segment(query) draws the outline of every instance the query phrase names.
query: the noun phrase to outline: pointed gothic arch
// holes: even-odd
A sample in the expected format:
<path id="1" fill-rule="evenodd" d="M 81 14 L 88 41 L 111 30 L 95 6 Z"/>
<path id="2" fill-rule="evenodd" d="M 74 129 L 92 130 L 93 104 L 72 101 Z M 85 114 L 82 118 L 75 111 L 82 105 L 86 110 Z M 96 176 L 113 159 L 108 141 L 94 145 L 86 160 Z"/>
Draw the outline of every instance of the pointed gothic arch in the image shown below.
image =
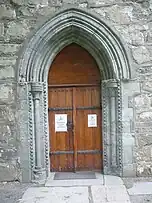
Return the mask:
<path id="1" fill-rule="evenodd" d="M 61 11 L 55 15 L 36 30 L 32 34 L 25 42 L 18 60 L 17 67 L 18 65 L 17 77 L 19 101 L 19 125 L 21 140 L 21 164 L 23 181 L 41 181 L 45 180 L 49 173 L 49 152 L 48 147 L 49 143 L 48 128 L 47 80 L 50 66 L 57 54 L 66 46 L 72 43 L 75 43 L 85 48 L 95 59 L 102 74 L 102 78 L 103 82 L 102 86 L 103 90 L 103 96 L 102 100 L 103 104 L 103 123 L 104 145 L 104 173 L 122 175 L 122 141 L 121 130 L 122 132 L 121 121 L 122 112 L 121 105 L 121 79 L 130 79 L 132 76 L 128 52 L 117 34 L 103 21 L 99 17 L 88 12 L 87 11 L 75 8 L 70 8 Z M 118 120 L 114 125 L 115 130 L 111 132 L 111 124 L 113 124 L 113 119 Z M 112 109 L 113 118 L 109 120 L 108 119 L 111 114 L 110 109 Z M 113 141 L 117 143 L 112 146 Z M 111 156 L 113 152 L 114 157 Z"/>

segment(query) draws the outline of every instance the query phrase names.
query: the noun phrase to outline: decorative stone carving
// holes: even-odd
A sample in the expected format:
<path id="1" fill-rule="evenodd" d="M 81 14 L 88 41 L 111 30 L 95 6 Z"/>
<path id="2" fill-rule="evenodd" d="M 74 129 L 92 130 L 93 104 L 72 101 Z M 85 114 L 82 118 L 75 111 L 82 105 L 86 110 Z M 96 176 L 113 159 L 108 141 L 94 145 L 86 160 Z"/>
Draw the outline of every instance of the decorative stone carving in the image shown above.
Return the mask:
<path id="1" fill-rule="evenodd" d="M 118 173 L 121 177 L 122 175 L 122 169 L 123 165 L 121 164 L 123 164 L 122 157 L 122 98 L 121 85 L 121 81 L 118 81 L 117 96 L 117 126 L 118 124 L 117 128 L 118 126 L 117 133 L 117 151 L 118 153 L 117 158 L 118 162 L 117 165 L 118 169 Z"/>
<path id="2" fill-rule="evenodd" d="M 108 174 L 122 175 L 122 111 L 121 102 L 122 104 L 121 97 L 121 83 L 117 80 L 106 80 L 102 82 L 102 89 L 103 99 L 102 97 L 103 105 L 103 124 L 104 144 L 104 171 L 107 175 Z"/>
<path id="3" fill-rule="evenodd" d="M 43 87 L 42 84 L 36 83 L 32 83 L 31 86 L 31 91 L 33 96 L 34 114 L 34 123 L 35 141 L 35 153 L 36 157 L 35 162 L 35 167 L 33 171 L 34 179 L 34 181 L 38 181 L 38 183 L 45 181 L 46 175 L 45 170 L 46 169 L 42 168 L 41 147 L 41 139 L 40 122 L 40 98 L 41 100 L 40 94 L 42 94 Z"/>
<path id="4" fill-rule="evenodd" d="M 33 104 L 32 95 L 30 91 L 28 94 L 29 107 L 28 112 L 29 110 L 29 118 L 28 122 L 29 128 L 29 135 L 30 151 L 30 165 L 32 170 L 34 169 L 35 165 L 35 149 L 34 151 L 35 147 L 35 143 L 33 133 L 34 135 L 33 123 L 34 125 L 33 116 Z"/>
<path id="5" fill-rule="evenodd" d="M 43 103 L 44 111 L 43 109 L 44 117 L 44 132 L 45 148 L 45 166 L 47 175 L 48 177 L 50 169 L 49 162 L 49 140 L 48 125 L 48 107 L 47 102 L 48 104 L 47 97 L 48 99 L 47 94 L 47 85 L 45 82 L 43 89 Z"/>

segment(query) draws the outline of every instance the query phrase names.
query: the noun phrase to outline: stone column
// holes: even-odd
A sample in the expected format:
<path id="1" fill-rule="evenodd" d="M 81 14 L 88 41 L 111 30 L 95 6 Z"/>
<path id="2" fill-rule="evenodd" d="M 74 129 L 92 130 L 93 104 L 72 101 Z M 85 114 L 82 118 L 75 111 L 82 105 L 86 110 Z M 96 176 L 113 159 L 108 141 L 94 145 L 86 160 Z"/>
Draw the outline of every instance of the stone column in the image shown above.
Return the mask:
<path id="1" fill-rule="evenodd" d="M 111 163 L 112 167 L 116 167 L 116 112 L 115 108 L 116 104 L 115 99 L 115 91 L 113 88 L 113 95 L 111 95 L 111 119 L 110 117 L 111 121 L 111 147 L 112 145 L 111 150 Z"/>
<path id="2" fill-rule="evenodd" d="M 118 89 L 119 81 L 113 80 L 109 79 L 111 80 L 107 80 L 103 81 L 103 125 L 104 145 L 104 173 L 107 174 L 113 174 L 117 175 L 121 173 L 122 151 L 122 141 L 121 124 L 122 120 L 121 115 L 122 111 L 121 106 L 121 94 L 119 93 L 121 89 L 118 92 Z M 119 133 L 118 130 L 118 126 L 119 128 Z"/>
<path id="3" fill-rule="evenodd" d="M 111 145 L 110 150 L 110 165 L 112 172 L 117 167 L 116 163 L 117 153 L 116 147 L 117 143 L 116 128 L 116 121 L 117 123 L 116 118 L 116 94 L 117 82 L 114 80 L 112 80 L 109 84 L 108 86 L 109 90 L 109 99 L 110 107 L 109 105 L 110 116 L 109 121 L 110 119 L 110 147 Z"/>
<path id="4" fill-rule="evenodd" d="M 37 83 L 32 83 L 31 87 L 31 91 L 33 96 L 34 114 L 34 128 L 35 136 L 35 152 L 36 156 L 35 161 L 34 178 L 35 179 L 34 181 L 40 184 L 44 182 L 46 177 L 46 172 L 44 168 L 42 166 L 41 159 L 42 161 L 41 152 L 41 144 L 42 146 L 41 139 L 41 131 L 40 126 L 41 128 L 40 121 L 40 98 L 43 89 L 41 84 Z"/>

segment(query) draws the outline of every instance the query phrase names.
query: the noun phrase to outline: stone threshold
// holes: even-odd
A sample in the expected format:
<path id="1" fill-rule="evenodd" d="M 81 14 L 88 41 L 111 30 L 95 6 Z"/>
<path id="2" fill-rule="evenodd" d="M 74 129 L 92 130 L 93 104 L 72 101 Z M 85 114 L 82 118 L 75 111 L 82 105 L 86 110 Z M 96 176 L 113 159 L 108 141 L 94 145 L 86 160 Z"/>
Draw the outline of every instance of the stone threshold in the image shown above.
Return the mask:
<path id="1" fill-rule="evenodd" d="M 104 175 L 100 173 L 95 173 L 95 179 L 76 179 L 68 180 L 70 179 L 60 180 L 54 180 L 55 174 L 56 173 L 50 173 L 50 175 L 47 180 L 45 186 L 48 187 L 56 187 L 60 186 L 64 187 L 79 186 L 83 186 L 100 185 L 124 185 L 124 184 L 121 178 L 116 176 Z"/>

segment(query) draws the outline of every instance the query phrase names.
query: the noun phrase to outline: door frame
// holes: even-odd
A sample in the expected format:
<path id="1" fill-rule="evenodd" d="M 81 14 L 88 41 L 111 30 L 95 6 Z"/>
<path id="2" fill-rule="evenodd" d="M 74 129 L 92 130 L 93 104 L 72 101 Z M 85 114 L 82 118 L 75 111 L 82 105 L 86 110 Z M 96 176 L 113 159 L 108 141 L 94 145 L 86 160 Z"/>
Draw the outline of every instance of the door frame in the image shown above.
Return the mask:
<path id="1" fill-rule="evenodd" d="M 33 181 L 39 183 L 44 183 L 49 174 L 49 144 L 48 121 L 48 92 L 47 90 L 48 86 L 47 81 L 49 68 L 57 54 L 66 46 L 72 43 L 76 43 L 86 49 L 95 59 L 101 72 L 102 86 L 101 84 L 103 98 L 101 98 L 103 110 L 102 111 L 103 116 L 104 156 L 104 173 L 107 174 L 125 175 L 125 165 L 130 174 L 133 174 L 134 170 L 133 162 L 128 165 L 123 161 L 122 156 L 123 156 L 122 147 L 124 150 L 122 143 L 122 125 L 126 118 L 122 112 L 128 111 L 128 104 L 124 103 L 125 107 L 122 108 L 122 103 L 128 94 L 123 88 L 126 83 L 129 84 L 129 80 L 134 75 L 133 71 L 130 67 L 130 58 L 128 49 L 124 45 L 119 36 L 105 21 L 101 19 L 100 15 L 95 15 L 83 9 L 73 8 L 68 8 L 60 11 L 36 30 L 34 32 L 25 42 L 23 47 L 17 60 L 17 65 L 18 69 L 17 74 L 17 103 L 19 104 L 17 107 L 17 129 L 20 139 L 20 145 L 19 152 L 21 171 L 21 180 L 24 182 L 29 182 Z M 116 123 L 109 119 L 109 115 L 113 115 L 116 119 Z M 111 152 L 115 150 L 116 157 L 113 160 Z M 133 119 L 133 110 L 132 108 L 130 119 Z M 128 135 L 131 140 L 132 138 L 132 134 L 130 131 Z M 79 33 L 79 38 L 77 38 L 77 33 Z M 133 160 L 133 155 L 129 158 Z M 117 104 L 114 106 L 114 100 Z M 127 149 L 124 154 L 127 155 Z M 110 129 L 113 124 L 114 128 Z M 36 126 L 42 126 L 39 128 Z M 113 134 L 116 136 L 111 136 Z"/>

